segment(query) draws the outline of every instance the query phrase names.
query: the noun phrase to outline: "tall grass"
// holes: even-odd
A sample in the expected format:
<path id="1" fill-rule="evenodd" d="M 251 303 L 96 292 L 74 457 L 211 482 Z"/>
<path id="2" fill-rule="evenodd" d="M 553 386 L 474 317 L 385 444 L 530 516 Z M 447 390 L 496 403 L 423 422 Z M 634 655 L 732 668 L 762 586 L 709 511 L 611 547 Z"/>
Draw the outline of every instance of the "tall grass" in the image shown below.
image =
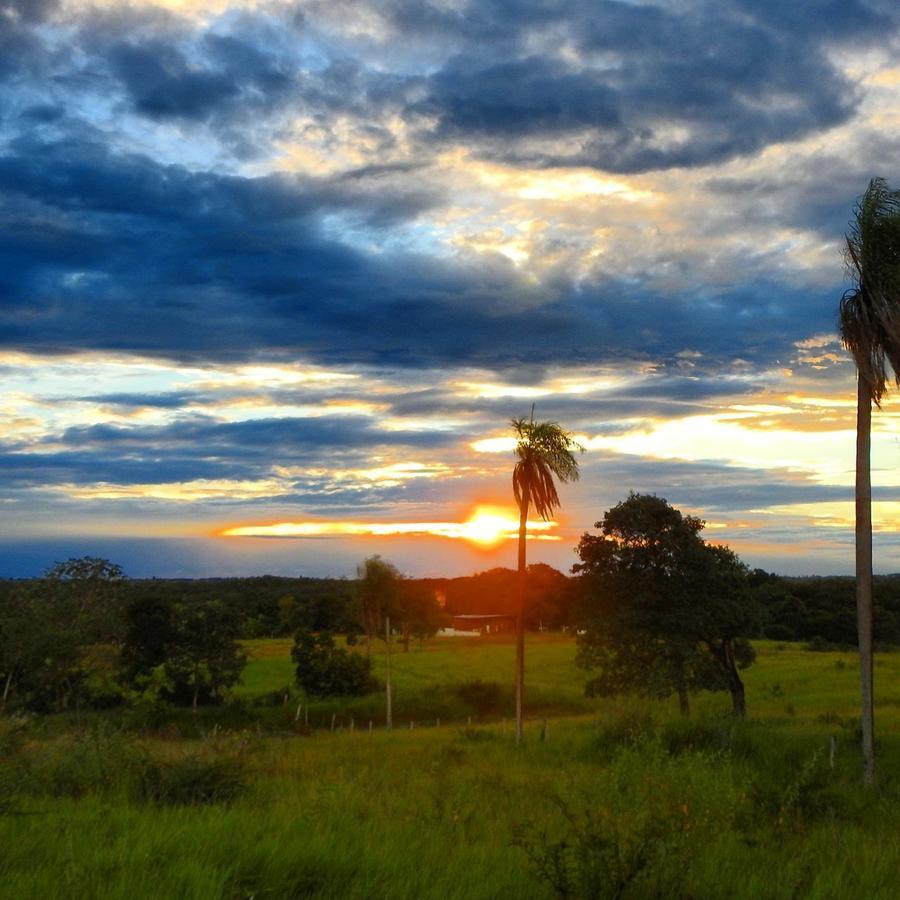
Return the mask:
<path id="1" fill-rule="evenodd" d="M 766 645 L 748 679 L 751 721 L 738 724 L 722 713 L 729 705 L 723 696 L 699 697 L 694 718 L 681 720 L 674 705 L 629 699 L 592 703 L 586 715 L 551 719 L 544 735 L 534 722 L 523 747 L 515 748 L 511 724 L 462 721 L 424 729 L 321 731 L 309 738 L 215 729 L 211 719 L 202 738 L 126 730 L 108 716 L 79 731 L 32 720 L 0 729 L 0 800 L 0 893 L 8 898 L 201 898 L 298 897 L 346 898 L 731 897 L 893 898 L 900 857 L 900 728 L 886 676 L 879 713 L 883 789 L 871 797 L 860 792 L 852 658 Z M 497 680 L 507 647 L 492 643 L 464 657 L 470 666 L 446 661 L 443 648 L 411 654 L 404 689 L 413 690 L 415 671 L 443 686 Z M 559 644 L 547 642 L 547 652 L 530 654 L 548 693 L 572 672 Z M 884 673 L 897 671 L 900 659 L 890 655 L 879 660 Z M 579 685 L 558 685 L 563 698 Z"/>

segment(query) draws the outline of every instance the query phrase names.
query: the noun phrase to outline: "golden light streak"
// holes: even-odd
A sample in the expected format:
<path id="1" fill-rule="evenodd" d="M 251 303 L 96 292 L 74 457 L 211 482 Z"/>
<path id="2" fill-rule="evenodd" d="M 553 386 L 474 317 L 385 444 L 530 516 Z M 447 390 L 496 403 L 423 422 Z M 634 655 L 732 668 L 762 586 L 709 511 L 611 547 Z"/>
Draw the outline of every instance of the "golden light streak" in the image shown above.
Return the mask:
<path id="1" fill-rule="evenodd" d="M 477 452 L 484 453 L 491 453 L 512 452 L 515 448 L 517 444 L 516 438 L 508 436 L 500 436 L 483 439 L 470 443 L 470 447 Z"/>
<path id="2" fill-rule="evenodd" d="M 503 541 L 518 538 L 519 518 L 509 511 L 492 507 L 478 507 L 466 522 L 329 522 L 325 521 L 289 522 L 231 527 L 221 532 L 222 537 L 267 537 L 296 538 L 342 536 L 434 536 L 452 539 L 462 539 L 484 547 L 493 546 Z M 558 526 L 555 521 L 529 521 L 527 525 L 528 539 L 560 540 L 560 536 L 547 533 Z"/>

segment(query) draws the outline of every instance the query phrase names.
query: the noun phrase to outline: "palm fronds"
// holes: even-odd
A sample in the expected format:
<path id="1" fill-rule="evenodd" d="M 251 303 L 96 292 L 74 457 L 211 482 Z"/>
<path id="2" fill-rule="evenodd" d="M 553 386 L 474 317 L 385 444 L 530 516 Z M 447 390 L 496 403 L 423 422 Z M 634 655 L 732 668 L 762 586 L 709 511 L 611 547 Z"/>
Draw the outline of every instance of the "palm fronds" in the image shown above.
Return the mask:
<path id="1" fill-rule="evenodd" d="M 571 434 L 554 422 L 536 422 L 526 419 L 512 419 L 511 424 L 518 441 L 515 451 L 518 460 L 513 471 L 513 488 L 516 501 L 520 508 L 532 503 L 541 519 L 549 520 L 560 502 L 554 478 L 564 483 L 575 481 L 579 478 L 578 463 L 572 451 L 584 451 Z"/>
<path id="2" fill-rule="evenodd" d="M 900 191 L 890 190 L 883 179 L 874 177 L 856 207 L 854 220 L 846 237 L 845 263 L 855 285 L 842 296 L 840 307 L 840 327 L 842 342 L 854 358 L 860 377 L 869 385 L 873 401 L 879 406 L 891 373 L 896 384 L 900 385 Z"/>

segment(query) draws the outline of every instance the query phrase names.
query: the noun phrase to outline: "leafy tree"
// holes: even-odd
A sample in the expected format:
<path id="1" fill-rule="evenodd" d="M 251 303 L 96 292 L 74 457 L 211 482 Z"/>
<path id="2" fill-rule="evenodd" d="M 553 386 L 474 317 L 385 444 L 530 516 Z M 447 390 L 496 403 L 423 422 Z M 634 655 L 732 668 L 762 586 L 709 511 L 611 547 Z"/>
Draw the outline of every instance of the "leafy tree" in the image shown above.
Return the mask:
<path id="1" fill-rule="evenodd" d="M 370 658 L 335 646 L 334 637 L 329 633 L 318 634 L 308 631 L 299 631 L 295 637 L 292 658 L 295 662 L 297 683 L 310 695 L 319 697 L 326 696 L 361 696 L 376 690 L 378 685 L 371 673 L 372 664 Z"/>
<path id="2" fill-rule="evenodd" d="M 402 577 L 394 565 L 376 554 L 365 559 L 358 569 L 360 581 L 358 597 L 360 620 L 366 636 L 367 652 L 371 655 L 371 641 L 373 636 L 380 636 L 384 616 L 389 615 L 392 608 L 397 602 Z"/>
<path id="3" fill-rule="evenodd" d="M 219 601 L 205 598 L 175 601 L 167 597 L 140 596 L 128 606 L 121 658 L 121 680 L 139 691 L 158 688 L 160 696 L 175 703 L 197 707 L 200 702 L 220 701 L 224 690 L 238 681 L 247 658 L 237 642 L 241 632 L 241 620 L 231 608 Z"/>
<path id="4" fill-rule="evenodd" d="M 448 619 L 438 605 L 434 590 L 423 582 L 410 579 L 404 579 L 399 582 L 393 603 L 387 611 L 391 618 L 391 625 L 395 624 L 399 631 L 404 652 L 408 652 L 410 636 L 422 639 L 433 636 Z"/>
<path id="5" fill-rule="evenodd" d="M 94 679 L 108 680 L 110 655 L 102 646 L 117 643 L 121 635 L 121 591 L 125 584 L 121 568 L 104 559 L 86 557 L 55 564 L 43 578 L 17 585 L 0 608 L 0 672 L 3 680 L 0 689 L 0 707 L 5 708 L 14 692 L 19 703 L 34 710 L 47 711 L 78 707 L 91 699 Z"/>
<path id="6" fill-rule="evenodd" d="M 122 567 L 103 558 L 86 556 L 56 563 L 45 572 L 46 590 L 55 594 L 58 602 L 67 605 L 71 614 L 77 618 L 80 627 L 90 639 L 105 642 L 116 642 L 121 638 L 122 610 L 121 600 L 126 580 Z"/>
<path id="7" fill-rule="evenodd" d="M 221 701 L 224 689 L 237 683 L 247 659 L 237 642 L 240 635 L 240 619 L 227 607 L 216 599 L 201 602 L 179 603 L 174 608 L 174 632 L 166 652 L 165 670 L 172 683 L 171 698 L 177 702 L 185 702 L 189 696 L 192 707 L 196 709 L 201 699 Z"/>
<path id="8" fill-rule="evenodd" d="M 874 178 L 857 204 L 853 223 L 846 237 L 845 261 L 855 285 L 844 293 L 840 305 L 840 332 L 843 343 L 853 356 L 857 372 L 856 520 L 856 592 L 862 697 L 861 727 L 865 785 L 875 784 L 873 684 L 873 646 L 872 547 L 870 447 L 872 402 L 879 407 L 892 369 L 894 381 L 900 386 L 900 191 L 891 191 L 883 179 Z"/>
<path id="9" fill-rule="evenodd" d="M 538 563 L 527 566 L 527 582 L 526 605 L 525 609 L 526 627 L 536 630 L 540 628 L 557 629 L 568 623 L 569 607 L 572 597 L 570 581 L 562 572 L 546 564 Z"/>
<path id="10" fill-rule="evenodd" d="M 582 562 L 574 567 L 582 583 L 578 661 L 583 668 L 600 670 L 585 686 L 589 694 L 609 695 L 632 691 L 659 698 L 677 694 L 683 714 L 689 711 L 689 693 L 700 689 L 729 690 L 735 715 L 743 718 L 746 708 L 744 689 L 738 670 L 753 662 L 753 651 L 744 637 L 755 628 L 755 610 L 745 567 L 729 548 L 707 545 L 700 536 L 704 523 L 698 518 L 681 513 L 660 497 L 632 493 L 596 523 L 601 535 L 584 534 L 577 549 Z"/>
<path id="11" fill-rule="evenodd" d="M 168 598 L 150 595 L 138 597 L 129 604 L 126 610 L 126 623 L 121 658 L 121 680 L 132 687 L 138 687 L 149 679 L 154 670 L 165 665 L 177 642 L 177 634 L 174 605 Z"/>
<path id="12" fill-rule="evenodd" d="M 577 480 L 579 476 L 577 461 L 573 454 L 574 450 L 583 450 L 571 435 L 554 422 L 534 423 L 533 410 L 531 419 L 512 419 L 511 425 L 518 441 L 515 450 L 516 460 L 512 479 L 514 496 L 520 512 L 518 547 L 518 565 L 519 599 L 516 622 L 516 742 L 520 743 L 523 736 L 524 708 L 524 626 L 527 585 L 526 542 L 527 520 L 531 504 L 542 519 L 549 520 L 560 503 L 554 477 L 564 483 Z"/>

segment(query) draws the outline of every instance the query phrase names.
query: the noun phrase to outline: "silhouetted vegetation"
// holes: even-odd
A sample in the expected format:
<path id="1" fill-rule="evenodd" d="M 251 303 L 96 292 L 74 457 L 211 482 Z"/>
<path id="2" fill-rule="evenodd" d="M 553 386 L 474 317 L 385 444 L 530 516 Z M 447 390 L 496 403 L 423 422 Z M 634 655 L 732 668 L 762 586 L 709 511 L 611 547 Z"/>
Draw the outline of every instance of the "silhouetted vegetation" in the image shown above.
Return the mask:
<path id="1" fill-rule="evenodd" d="M 578 664 L 596 672 L 586 686 L 589 693 L 605 696 L 633 692 L 657 698 L 677 694 L 683 714 L 688 712 L 688 694 L 700 690 L 727 690 L 731 694 L 734 714 L 741 718 L 745 713 L 744 685 L 737 670 L 750 664 L 755 656 L 746 638 L 759 628 L 746 568 L 729 548 L 706 544 L 700 536 L 704 523 L 698 518 L 682 514 L 659 496 L 634 494 L 607 512 L 598 526 L 601 535 L 584 534 L 577 548 L 582 562 L 574 567 L 582 582 Z"/>

